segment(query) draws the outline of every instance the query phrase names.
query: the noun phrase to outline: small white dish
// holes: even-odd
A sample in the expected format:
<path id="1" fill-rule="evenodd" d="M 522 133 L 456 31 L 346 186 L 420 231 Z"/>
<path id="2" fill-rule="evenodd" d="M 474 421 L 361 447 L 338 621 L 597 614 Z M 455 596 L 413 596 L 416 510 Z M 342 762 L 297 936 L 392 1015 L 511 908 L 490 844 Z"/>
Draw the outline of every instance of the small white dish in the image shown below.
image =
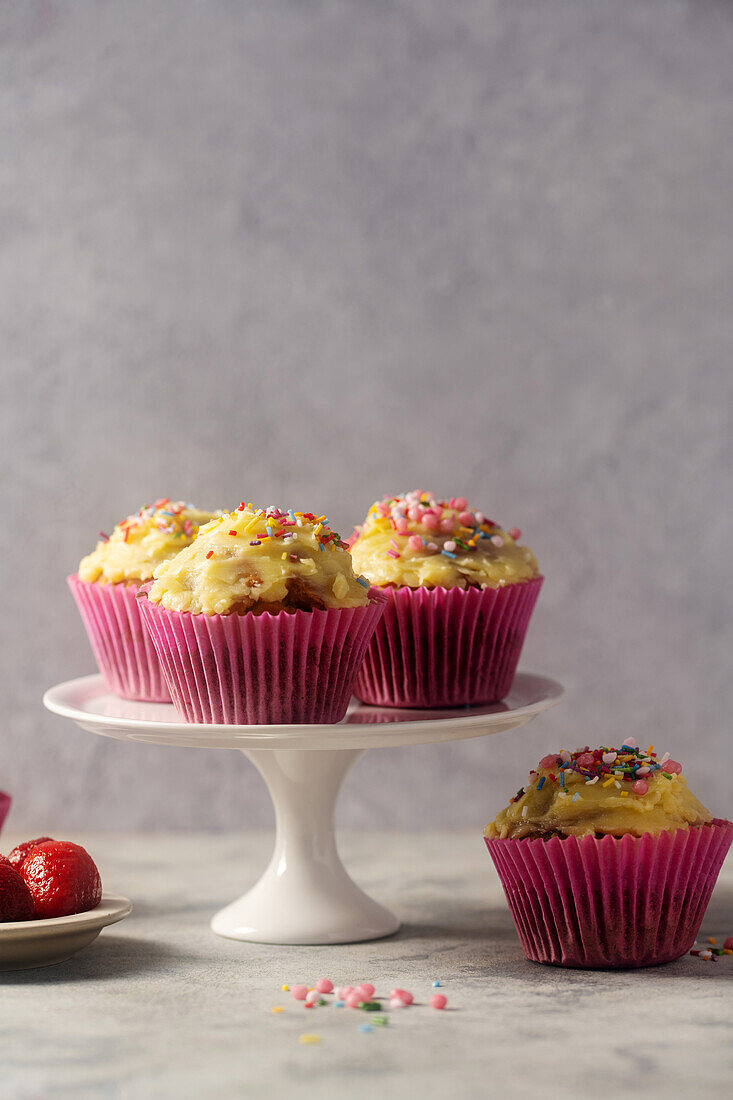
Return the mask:
<path id="1" fill-rule="evenodd" d="M 99 905 L 92 910 L 63 917 L 15 922 L 0 922 L 0 971 L 16 970 L 47 966 L 65 961 L 95 940 L 103 928 L 124 919 L 132 910 L 132 905 L 128 898 L 112 894 L 104 894 Z"/>

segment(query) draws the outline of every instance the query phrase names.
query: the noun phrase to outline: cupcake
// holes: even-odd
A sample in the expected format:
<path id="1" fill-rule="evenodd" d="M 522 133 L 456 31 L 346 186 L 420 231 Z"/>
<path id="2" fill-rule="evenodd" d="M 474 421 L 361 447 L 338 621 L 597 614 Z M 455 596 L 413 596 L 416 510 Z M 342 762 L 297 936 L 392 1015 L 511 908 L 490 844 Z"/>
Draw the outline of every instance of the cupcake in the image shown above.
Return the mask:
<path id="1" fill-rule="evenodd" d="M 401 497 L 386 498 L 374 504 L 351 542 L 354 568 L 387 594 L 388 604 L 370 645 L 355 688 L 356 696 L 370 704 L 407 707 L 443 707 L 490 703 L 502 699 L 511 687 L 528 624 L 543 580 L 531 550 L 518 544 L 522 532 L 515 528 L 505 530 L 468 505 L 464 497 L 438 501 L 433 494 L 416 490 Z"/>
<path id="2" fill-rule="evenodd" d="M 149 701 L 169 701 L 170 697 L 154 650 L 140 616 L 136 598 L 140 585 L 152 580 L 154 568 L 174 556 L 192 541 L 200 525 L 212 519 L 214 513 L 201 511 L 188 504 L 167 499 L 160 499 L 119 523 L 109 536 L 101 533 L 95 550 L 81 560 L 78 571 L 67 579 L 85 625 L 96 661 L 110 691 L 125 698 Z"/>
<path id="3" fill-rule="evenodd" d="M 370 638 L 383 611 L 384 597 L 355 575 L 347 545 L 328 527 L 326 517 L 274 508 L 257 509 L 243 503 L 236 510 L 202 527 L 191 545 L 155 570 L 155 580 L 139 604 L 178 712 L 185 721 L 219 724 L 331 723 L 343 719 L 350 699 L 353 683 Z"/>
<path id="4" fill-rule="evenodd" d="M 733 824 L 713 817 L 688 788 L 680 763 L 637 748 L 634 738 L 627 738 L 620 748 L 579 749 L 547 755 L 531 773 L 528 782 L 484 830 L 485 842 L 498 871 L 525 956 L 536 962 L 588 968 L 640 967 L 673 961 L 687 952 L 694 943 L 722 863 L 733 838 Z"/>

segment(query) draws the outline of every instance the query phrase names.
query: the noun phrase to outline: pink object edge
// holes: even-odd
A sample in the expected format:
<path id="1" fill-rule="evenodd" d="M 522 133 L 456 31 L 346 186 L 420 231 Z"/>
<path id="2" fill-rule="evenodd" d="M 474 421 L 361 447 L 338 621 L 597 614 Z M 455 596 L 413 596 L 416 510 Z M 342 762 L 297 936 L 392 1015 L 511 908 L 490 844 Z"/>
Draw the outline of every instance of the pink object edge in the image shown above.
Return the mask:
<path id="1" fill-rule="evenodd" d="M 338 723 L 344 716 L 351 697 L 354 680 L 370 638 L 385 608 L 386 598 L 379 590 L 369 589 L 370 603 L 365 607 L 239 615 L 201 615 L 168 611 L 140 596 L 139 605 L 161 663 L 176 710 L 185 721 L 212 724 Z"/>
<path id="2" fill-rule="evenodd" d="M 353 691 L 361 701 L 374 705 L 402 707 L 433 707 L 487 704 L 504 698 L 511 688 L 530 620 L 544 577 L 537 578 L 495 589 L 398 588 L 384 590 L 389 601 L 368 648 Z"/>
<path id="3" fill-rule="evenodd" d="M 0 832 L 3 827 L 12 803 L 12 797 L 7 793 L 3 791 L 0 791 Z"/>
<path id="4" fill-rule="evenodd" d="M 733 823 L 715 818 L 712 824 L 639 837 L 554 837 L 548 840 L 483 838 L 500 877 L 524 954 L 532 961 L 581 968 L 630 968 L 661 964 L 679 958 L 692 948 L 721 867 L 733 839 Z"/>
<path id="5" fill-rule="evenodd" d="M 156 653 L 140 614 L 138 600 L 139 587 L 122 585 L 104 585 L 82 581 L 76 573 L 66 578 L 78 608 L 88 636 L 95 659 L 109 691 L 127 699 L 155 702 L 170 702 L 170 697 Z"/>

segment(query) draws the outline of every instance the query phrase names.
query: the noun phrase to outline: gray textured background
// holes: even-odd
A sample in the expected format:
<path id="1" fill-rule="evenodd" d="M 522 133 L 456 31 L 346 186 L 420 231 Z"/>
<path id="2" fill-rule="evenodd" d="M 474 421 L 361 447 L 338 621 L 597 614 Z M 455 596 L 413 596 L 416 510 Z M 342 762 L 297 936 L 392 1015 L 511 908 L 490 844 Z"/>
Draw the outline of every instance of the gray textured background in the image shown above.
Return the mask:
<path id="1" fill-rule="evenodd" d="M 40 708 L 44 686 L 92 670 L 90 652 L 63 579 L 103 528 L 157 495 L 183 496 L 213 506 L 249 499 L 324 510 L 346 530 L 379 494 L 416 485 L 463 495 L 506 524 L 521 526 L 547 577 L 522 663 L 563 679 L 569 691 L 562 706 L 519 733 L 450 747 L 374 752 L 356 766 L 339 811 L 352 826 L 482 826 L 519 784 L 530 764 L 551 747 L 614 740 L 630 732 L 680 756 L 702 797 L 719 813 L 731 810 L 731 436 L 733 97 L 733 6 L 720 0 L 534 0 L 362 0 L 243 2 L 48 0 L 0 7 L 0 316 L 2 320 L 3 624 L 0 783 L 15 795 L 14 829 L 253 825 L 270 821 L 263 785 L 252 769 L 228 754 L 129 746 L 94 738 Z"/>

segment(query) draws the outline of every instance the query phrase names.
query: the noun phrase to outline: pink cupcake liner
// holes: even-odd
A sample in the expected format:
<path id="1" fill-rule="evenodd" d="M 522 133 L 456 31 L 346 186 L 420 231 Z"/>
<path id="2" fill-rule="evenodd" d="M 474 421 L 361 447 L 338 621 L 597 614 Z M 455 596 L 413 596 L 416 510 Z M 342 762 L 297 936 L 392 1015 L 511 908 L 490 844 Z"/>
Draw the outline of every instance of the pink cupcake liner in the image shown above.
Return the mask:
<path id="1" fill-rule="evenodd" d="M 0 791 L 0 829 L 1 831 L 11 806 L 12 800 L 11 796 L 4 791 Z"/>
<path id="2" fill-rule="evenodd" d="M 112 585 L 84 582 L 75 574 L 66 578 L 82 617 L 97 664 L 108 688 L 113 693 L 128 699 L 158 702 L 170 702 L 170 697 L 155 650 L 141 617 L 137 597 L 139 588 L 122 584 Z"/>
<path id="3" fill-rule="evenodd" d="M 185 721 L 212 724 L 336 723 L 344 717 L 350 700 L 354 680 L 371 636 L 387 604 L 381 591 L 370 589 L 370 602 L 366 607 L 240 615 L 205 615 L 168 611 L 141 595 L 138 603 L 157 652 L 177 711 Z"/>
<path id="4" fill-rule="evenodd" d="M 596 838 L 592 836 L 543 839 L 484 839 L 500 877 L 525 957 L 536 962 L 583 968 L 634 968 L 669 962 L 687 953 L 694 943 L 723 861 L 733 840 L 733 823 L 717 818 L 711 824 L 652 835 Z"/>
<path id="5" fill-rule="evenodd" d="M 540 577 L 494 589 L 397 588 L 385 590 L 389 601 L 370 644 L 355 686 L 355 693 L 363 702 L 383 706 L 431 708 L 491 703 L 500 700 L 510 691 L 529 622 L 544 578 Z"/>

